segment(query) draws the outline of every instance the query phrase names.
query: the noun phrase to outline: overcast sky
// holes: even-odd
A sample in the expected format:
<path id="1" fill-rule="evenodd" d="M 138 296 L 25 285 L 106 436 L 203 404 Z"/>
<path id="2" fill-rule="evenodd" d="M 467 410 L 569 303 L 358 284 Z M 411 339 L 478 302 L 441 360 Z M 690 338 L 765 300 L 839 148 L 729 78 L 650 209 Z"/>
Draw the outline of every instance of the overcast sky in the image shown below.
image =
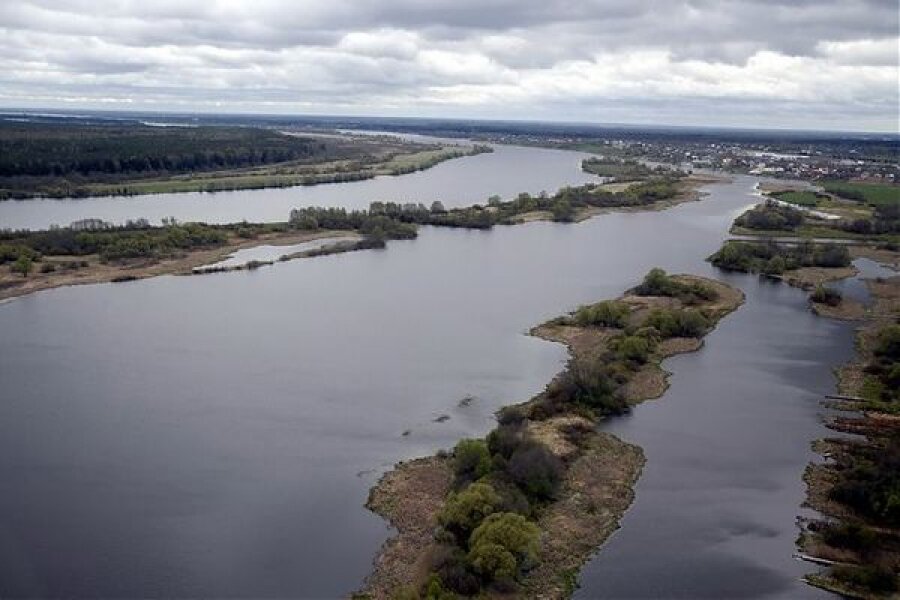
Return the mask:
<path id="1" fill-rule="evenodd" d="M 653 124 L 682 124 L 885 131 L 897 131 L 900 46 L 898 0 L 693 0 L 353 0 L 0 0 L 0 106 L 156 110 L 496 118 Z"/>

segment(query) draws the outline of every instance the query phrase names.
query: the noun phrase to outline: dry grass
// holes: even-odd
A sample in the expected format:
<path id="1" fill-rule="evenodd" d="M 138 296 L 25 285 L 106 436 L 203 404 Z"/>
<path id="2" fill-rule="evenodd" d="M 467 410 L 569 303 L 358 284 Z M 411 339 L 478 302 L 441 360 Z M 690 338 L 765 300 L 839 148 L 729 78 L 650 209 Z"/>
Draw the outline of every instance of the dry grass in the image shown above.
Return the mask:
<path id="1" fill-rule="evenodd" d="M 435 546 L 433 532 L 437 525 L 437 516 L 442 508 L 451 485 L 453 476 L 449 459 L 434 456 L 400 463 L 383 477 L 371 491 L 366 507 L 388 520 L 398 533 L 384 544 L 376 557 L 371 575 L 367 578 L 362 593 L 377 599 L 389 599 L 400 589 L 421 584 L 427 576 L 430 564 L 429 557 Z"/>

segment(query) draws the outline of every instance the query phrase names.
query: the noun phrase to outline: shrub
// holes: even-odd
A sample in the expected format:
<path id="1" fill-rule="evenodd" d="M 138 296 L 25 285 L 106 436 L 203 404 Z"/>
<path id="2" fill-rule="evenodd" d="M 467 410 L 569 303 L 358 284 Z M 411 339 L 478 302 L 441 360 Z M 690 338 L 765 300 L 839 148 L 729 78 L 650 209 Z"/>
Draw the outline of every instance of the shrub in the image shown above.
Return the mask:
<path id="1" fill-rule="evenodd" d="M 453 464 L 456 475 L 461 478 L 478 479 L 484 476 L 490 471 L 491 465 L 490 454 L 485 440 L 469 439 L 464 439 L 459 441 L 455 447 L 453 455 Z"/>
<path id="2" fill-rule="evenodd" d="M 681 310 L 655 309 L 648 316 L 643 325 L 647 327 L 651 327 L 658 331 L 661 337 L 665 338 L 676 337 L 701 337 L 710 326 L 709 321 L 698 311 L 689 309 Z"/>
<path id="3" fill-rule="evenodd" d="M 521 446 L 514 452 L 509 461 L 507 471 L 513 481 L 530 497 L 541 500 L 547 500 L 554 497 L 560 485 L 564 472 L 562 461 L 557 457 L 544 445 L 536 442 L 532 442 Z"/>
<path id="4" fill-rule="evenodd" d="M 718 295 L 715 289 L 702 283 L 693 281 L 683 282 L 667 275 L 663 269 L 654 268 L 646 275 L 641 284 L 634 288 L 634 293 L 641 296 L 657 296 L 676 297 L 688 304 L 694 304 L 702 300 L 714 300 Z"/>
<path id="5" fill-rule="evenodd" d="M 490 484 L 477 482 L 470 485 L 463 490 L 450 496 L 439 516 L 439 522 L 446 529 L 462 540 L 466 539 L 469 535 L 482 521 L 485 517 L 497 511 L 502 503 L 502 499 Z"/>
<path id="6" fill-rule="evenodd" d="M 836 289 L 827 287 L 820 284 L 816 288 L 810 297 L 813 302 L 824 304 L 831 306 L 838 306 L 842 300 L 842 293 Z"/>
<path id="7" fill-rule="evenodd" d="M 832 573 L 835 578 L 849 584 L 854 587 L 866 589 L 881 593 L 893 592 L 898 589 L 896 575 L 890 568 L 873 565 L 859 566 L 839 565 L 832 568 Z"/>
<path id="8" fill-rule="evenodd" d="M 875 532 L 870 528 L 854 523 L 841 524 L 833 523 L 827 523 L 821 529 L 819 533 L 823 541 L 829 545 L 840 548 L 845 548 L 864 552 L 874 547 L 876 543 L 877 539 Z"/>
<path id="9" fill-rule="evenodd" d="M 629 306 L 623 302 L 613 301 L 605 301 L 594 304 L 581 307 L 575 312 L 574 319 L 576 323 L 581 326 L 601 326 L 621 328 L 627 324 L 627 318 L 630 312 Z"/>
<path id="10" fill-rule="evenodd" d="M 651 340 L 643 336 L 633 335 L 631 336 L 622 336 L 613 341 L 612 345 L 618 357 L 622 359 L 632 361 L 641 364 L 646 363 L 652 350 Z"/>
<path id="11" fill-rule="evenodd" d="M 879 333 L 874 350 L 875 355 L 879 357 L 895 361 L 900 360 L 900 325 L 896 324 L 885 328 Z"/>
<path id="12" fill-rule="evenodd" d="M 525 434 L 524 428 L 517 424 L 505 424 L 499 426 L 489 433 L 487 437 L 487 445 L 489 451 L 493 458 L 501 457 L 504 459 L 509 459 L 517 448 L 523 443 Z"/>
<path id="13" fill-rule="evenodd" d="M 512 578 L 524 569 L 532 567 L 537 561 L 540 531 L 537 526 L 520 515 L 511 513 L 496 513 L 487 517 L 473 532 L 469 540 L 469 560 L 475 570 L 489 580 Z"/>

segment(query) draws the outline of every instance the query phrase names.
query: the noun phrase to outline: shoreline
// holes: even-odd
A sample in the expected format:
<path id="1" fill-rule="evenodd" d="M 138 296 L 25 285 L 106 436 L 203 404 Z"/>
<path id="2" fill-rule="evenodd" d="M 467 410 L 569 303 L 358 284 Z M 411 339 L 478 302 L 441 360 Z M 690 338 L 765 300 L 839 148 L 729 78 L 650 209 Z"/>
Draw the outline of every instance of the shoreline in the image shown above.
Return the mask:
<path id="1" fill-rule="evenodd" d="M 802 577 L 807 584 L 847 597 L 869 600 L 895 598 L 900 585 L 900 528 L 891 525 L 891 514 L 876 494 L 891 494 L 884 482 L 894 467 L 873 457 L 889 454 L 900 438 L 900 417 L 894 396 L 882 390 L 878 362 L 892 360 L 886 355 L 880 359 L 876 351 L 881 334 L 894 323 L 900 324 L 900 252 L 870 243 L 846 247 L 849 260 L 865 258 L 891 270 L 893 276 L 861 278 L 870 293 L 869 305 L 838 295 L 837 303 L 815 298 L 825 284 L 859 276 L 859 269 L 851 262 L 847 267 L 804 267 L 768 276 L 809 293 L 809 310 L 818 317 L 855 323 L 854 356 L 835 370 L 835 392 L 822 399 L 822 405 L 839 413 L 824 419 L 824 426 L 841 436 L 825 435 L 812 441 L 812 449 L 821 459 L 808 464 L 801 477 L 806 488 L 803 506 L 812 509 L 817 516 L 798 518 L 797 558 L 821 567 L 816 571 Z M 754 238 L 755 243 L 765 243 L 765 235 Z"/>
<path id="2" fill-rule="evenodd" d="M 315 232 L 305 231 L 292 231 L 267 233 L 251 239 L 243 239 L 236 236 L 221 246 L 190 251 L 179 257 L 160 259 L 137 259 L 123 263 L 107 264 L 101 263 L 97 255 L 44 258 L 49 262 L 59 263 L 68 260 L 87 261 L 89 265 L 67 273 L 54 272 L 49 274 L 34 273 L 26 277 L 10 274 L 0 276 L 0 303 L 43 291 L 63 287 L 132 281 L 168 275 L 193 275 L 196 268 L 222 261 L 235 252 L 264 245 L 291 246 L 324 238 L 339 237 L 352 241 L 362 239 L 357 233 L 343 230 L 324 230 Z"/>
<path id="3" fill-rule="evenodd" d="M 325 237 L 344 237 L 359 241 L 360 235 L 356 232 L 345 230 L 323 230 L 312 231 L 296 230 L 266 233 L 251 239 L 232 237 L 227 244 L 209 249 L 189 250 L 177 258 L 139 259 L 118 263 L 101 263 L 96 255 L 80 256 L 56 256 L 45 258 L 48 262 L 88 261 L 89 265 L 66 273 L 55 272 L 48 274 L 36 272 L 25 278 L 12 274 L 0 273 L 0 302 L 45 290 L 68 286 L 131 281 L 165 275 L 182 275 L 193 274 L 194 269 L 221 261 L 234 252 L 262 245 L 294 245 Z M 684 187 L 676 197 L 657 201 L 647 205 L 579 209 L 573 222 L 577 223 L 600 215 L 616 213 L 634 213 L 666 210 L 686 202 L 698 201 L 708 194 L 700 189 L 712 183 L 727 182 L 729 177 L 705 176 L 688 176 L 683 181 Z M 540 221 L 554 221 L 550 211 L 534 211 L 517 215 L 507 224 L 511 226 Z M 313 251 L 291 255 L 290 259 L 317 256 Z M 208 272 L 224 272 L 244 270 L 244 267 L 213 270 Z M 262 264 L 280 262 L 276 259 Z"/>
<path id="4" fill-rule="evenodd" d="M 572 324 L 573 313 L 535 326 L 528 335 L 563 344 L 569 349 L 569 363 L 542 392 L 526 402 L 501 409 L 498 415 L 513 409 L 529 415 L 524 422 L 525 431 L 568 465 L 558 497 L 539 510 L 535 523 L 541 532 L 540 563 L 519 580 L 519 591 L 531 597 L 568 598 L 576 588 L 580 569 L 619 526 L 620 520 L 634 499 L 634 488 L 646 461 L 641 449 L 595 428 L 597 421 L 611 416 L 590 416 L 576 406 L 542 418 L 538 416 L 547 400 L 550 387 L 565 377 L 578 361 L 606 353 L 623 329 Z M 430 559 L 441 553 L 442 546 L 435 539 L 438 517 L 453 486 L 452 458 L 443 452 L 433 456 L 401 462 L 382 476 L 371 490 L 366 507 L 387 520 L 397 533 L 387 540 L 373 561 L 373 570 L 356 598 L 390 598 L 399 591 L 413 592 L 427 580 Z M 679 310 L 691 305 L 709 316 L 709 327 L 697 338 L 674 337 L 662 340 L 647 361 L 638 367 L 621 389 L 623 401 L 630 407 L 664 395 L 670 374 L 661 367 L 662 360 L 678 354 L 697 351 L 702 347 L 702 339 L 720 320 L 744 304 L 744 293 L 721 281 L 687 275 L 670 276 L 679 283 L 711 286 L 717 299 L 693 305 L 668 296 L 637 296 L 630 290 L 614 301 L 629 305 L 629 328 L 638 327 L 655 308 Z M 481 591 L 481 597 L 509 597 L 490 588 Z"/>

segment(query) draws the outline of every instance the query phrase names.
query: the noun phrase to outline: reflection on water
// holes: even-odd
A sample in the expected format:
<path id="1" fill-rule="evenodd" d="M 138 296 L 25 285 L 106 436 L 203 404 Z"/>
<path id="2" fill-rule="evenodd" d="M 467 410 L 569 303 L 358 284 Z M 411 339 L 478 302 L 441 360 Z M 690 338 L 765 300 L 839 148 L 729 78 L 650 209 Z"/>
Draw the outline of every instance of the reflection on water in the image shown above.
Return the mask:
<path id="1" fill-rule="evenodd" d="M 290 245 L 262 245 L 235 251 L 224 260 L 208 265 L 198 267 L 194 270 L 207 270 L 242 266 L 253 261 L 276 261 L 283 256 L 319 249 L 331 245 L 352 240 L 355 238 L 341 237 L 333 237 L 329 238 L 321 238 L 298 244 Z"/>
<path id="2" fill-rule="evenodd" d="M 362 507 L 370 487 L 391 463 L 451 446 L 459 437 L 485 434 L 497 407 L 531 397 L 559 370 L 567 357 L 563 347 L 523 335 L 531 326 L 585 302 L 618 296 L 652 266 L 718 276 L 703 260 L 719 246 L 734 215 L 751 201 L 753 179 L 739 178 L 732 184 L 715 185 L 709 198 L 662 212 L 610 214 L 576 225 L 536 223 L 484 232 L 424 229 L 416 241 L 389 242 L 388 248 L 287 263 L 252 276 L 164 277 L 138 282 L 64 288 L 21 298 L 0 306 L 0 486 L 13 492 L 0 495 L 0 595 L 91 597 L 338 597 L 359 586 L 377 549 L 390 533 L 385 524 Z M 730 277 L 748 293 L 748 305 L 723 322 L 702 351 L 666 362 L 675 375 L 666 399 L 639 407 L 631 417 L 610 422 L 610 429 L 647 449 L 648 465 L 624 527 L 585 574 L 583 597 L 669 594 L 699 597 L 740 590 L 807 593 L 795 580 L 801 568 L 790 559 L 809 441 L 821 434 L 818 399 L 832 385 L 829 368 L 850 353 L 850 329 L 808 315 L 800 292 L 747 277 Z"/>

